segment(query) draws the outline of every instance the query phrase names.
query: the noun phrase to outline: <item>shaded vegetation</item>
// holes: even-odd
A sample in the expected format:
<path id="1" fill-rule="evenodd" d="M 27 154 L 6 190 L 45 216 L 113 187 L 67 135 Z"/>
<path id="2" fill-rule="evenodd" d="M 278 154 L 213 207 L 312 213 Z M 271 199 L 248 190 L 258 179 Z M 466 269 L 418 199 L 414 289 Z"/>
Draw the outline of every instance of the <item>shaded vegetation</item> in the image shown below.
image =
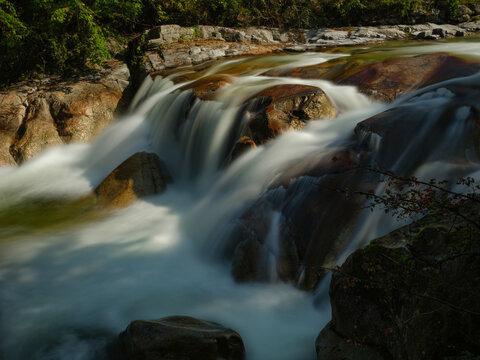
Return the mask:
<path id="1" fill-rule="evenodd" d="M 408 21 L 416 10 L 422 9 L 427 14 L 435 8 L 440 9 L 447 17 L 454 18 L 459 3 L 472 5 L 480 2 L 479 0 L 277 0 L 75 0 L 0 0 L 0 66 L 2 70 L 0 77 L 0 84 L 5 85 L 24 76 L 30 76 L 36 73 L 62 73 L 82 70 L 88 65 L 98 63 L 109 57 L 108 44 L 108 37 L 124 39 L 153 25 L 172 23 L 187 26 L 203 24 L 234 26 L 263 25 L 290 28 L 307 28 L 329 26 L 376 24 L 388 22 L 392 17 Z"/>

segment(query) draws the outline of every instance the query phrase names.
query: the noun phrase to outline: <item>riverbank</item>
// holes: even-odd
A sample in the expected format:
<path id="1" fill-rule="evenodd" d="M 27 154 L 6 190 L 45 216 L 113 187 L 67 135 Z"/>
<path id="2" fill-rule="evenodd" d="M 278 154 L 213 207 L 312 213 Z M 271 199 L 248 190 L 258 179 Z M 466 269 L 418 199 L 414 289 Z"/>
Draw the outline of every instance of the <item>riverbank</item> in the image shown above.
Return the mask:
<path id="1" fill-rule="evenodd" d="M 146 72 L 151 73 L 184 66 L 196 65 L 224 57 L 263 55 L 275 52 L 295 52 L 318 51 L 334 47 L 370 45 L 393 40 L 436 40 L 471 36 L 480 32 L 480 20 L 455 25 L 447 24 L 440 25 L 431 23 L 415 25 L 377 26 L 338 28 L 330 28 L 289 31 L 279 29 L 259 28 L 231 28 L 212 26 L 202 26 L 185 28 L 177 25 L 164 25 L 147 31 L 133 42 L 135 48 L 140 47 L 144 52 L 144 57 L 140 61 Z"/>

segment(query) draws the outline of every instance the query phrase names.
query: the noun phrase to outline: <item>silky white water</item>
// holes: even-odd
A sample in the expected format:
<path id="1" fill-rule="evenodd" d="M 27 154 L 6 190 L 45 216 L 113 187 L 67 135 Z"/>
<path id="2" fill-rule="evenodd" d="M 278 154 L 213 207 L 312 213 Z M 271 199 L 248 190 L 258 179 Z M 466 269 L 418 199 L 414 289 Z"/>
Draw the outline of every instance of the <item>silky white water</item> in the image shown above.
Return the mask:
<path id="1" fill-rule="evenodd" d="M 230 264 L 215 257 L 224 233 L 232 220 L 243 208 L 263 194 L 276 179 L 293 166 L 307 169 L 313 160 L 328 154 L 352 134 L 356 123 L 385 110 L 402 104 L 381 105 L 372 102 L 352 87 L 338 86 L 326 81 L 265 77 L 254 71 L 243 76 L 236 76 L 234 82 L 220 91 L 217 101 L 193 103 L 186 119 L 181 119 L 190 97 L 169 79 L 147 80 L 133 104 L 131 114 L 119 120 L 91 145 L 76 144 L 50 149 L 21 167 L 0 169 L 0 208 L 4 210 L 17 203 L 39 198 L 79 198 L 89 193 L 121 162 L 138 151 L 155 151 L 165 163 L 174 180 L 163 194 L 146 198 L 125 209 L 114 211 L 110 215 L 63 229 L 28 233 L 4 239 L 0 242 L 0 359 L 107 359 L 107 349 L 112 340 L 134 319 L 153 319 L 171 315 L 187 315 L 218 322 L 239 332 L 244 340 L 248 359 L 314 359 L 314 339 L 330 318 L 330 305 L 323 301 L 314 306 L 314 296 L 277 281 L 269 284 L 236 284 L 230 274 Z M 287 83 L 307 84 L 322 88 L 341 112 L 335 120 L 319 119 L 311 122 L 303 131 L 287 133 L 263 146 L 251 150 L 228 166 L 229 138 L 236 139 L 244 120 L 236 117 L 239 106 L 253 94 L 273 85 Z M 345 255 L 373 236 L 386 232 L 399 224 L 376 226 L 386 220 L 375 213 L 366 227 L 363 221 Z M 334 56 L 326 54 L 307 54 L 282 58 L 281 66 L 319 63 Z M 267 240 L 273 249 L 277 246 L 275 225 L 280 220 L 277 213 Z M 209 73 L 220 72 L 234 60 L 212 69 Z M 439 105 L 446 103 L 449 96 L 434 97 Z M 458 112 L 459 121 L 465 117 L 465 109 Z M 319 291 L 325 296 L 326 284 L 321 284 Z"/>

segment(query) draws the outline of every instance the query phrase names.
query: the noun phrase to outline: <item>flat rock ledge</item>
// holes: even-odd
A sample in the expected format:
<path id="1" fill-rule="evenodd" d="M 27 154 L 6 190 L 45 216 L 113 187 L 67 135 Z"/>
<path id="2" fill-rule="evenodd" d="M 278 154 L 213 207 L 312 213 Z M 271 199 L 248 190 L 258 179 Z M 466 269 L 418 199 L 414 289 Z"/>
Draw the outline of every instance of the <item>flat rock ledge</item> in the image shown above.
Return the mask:
<path id="1" fill-rule="evenodd" d="M 214 26 L 202 26 L 185 28 L 178 25 L 165 25 L 145 31 L 143 38 L 147 49 L 143 61 L 143 66 L 146 72 L 151 74 L 162 70 L 185 66 L 195 65 L 225 57 L 259 55 L 282 51 L 299 52 L 319 50 L 323 48 L 339 46 L 355 46 L 380 42 L 390 40 L 415 39 L 420 40 L 431 40 L 469 36 L 480 31 L 480 19 L 461 23 L 457 25 L 439 25 L 432 23 L 413 25 L 369 26 L 352 28 L 318 29 L 291 31 L 285 31 L 273 28 L 243 28 L 239 29 Z"/>

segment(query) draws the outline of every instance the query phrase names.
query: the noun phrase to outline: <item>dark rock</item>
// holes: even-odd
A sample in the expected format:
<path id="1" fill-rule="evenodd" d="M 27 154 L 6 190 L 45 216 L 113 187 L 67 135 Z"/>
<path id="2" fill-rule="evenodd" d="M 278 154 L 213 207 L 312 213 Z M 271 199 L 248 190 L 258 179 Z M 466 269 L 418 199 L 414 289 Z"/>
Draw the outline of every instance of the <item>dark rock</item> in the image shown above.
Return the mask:
<path id="1" fill-rule="evenodd" d="M 321 332 L 318 336 L 315 343 L 316 351 L 318 360 L 385 360 L 385 357 L 380 354 L 375 348 L 365 344 L 361 344 L 353 339 L 346 339 L 338 335 L 333 328 L 331 321 Z"/>
<path id="2" fill-rule="evenodd" d="M 240 218 L 232 232 L 228 242 L 237 250 L 228 255 L 233 257 L 232 274 L 237 281 L 270 281 L 279 279 L 285 282 L 294 284 L 304 290 L 312 290 L 326 273 L 326 269 L 333 265 L 349 238 L 349 231 L 362 207 L 365 198 L 358 195 L 347 196 L 336 190 L 350 187 L 366 190 L 374 184 L 372 176 L 360 170 L 344 170 L 338 173 L 340 165 L 322 168 L 321 162 L 311 173 L 319 177 L 305 176 L 291 181 L 286 188 L 280 186 L 271 190 L 247 209 Z"/>
<path id="3" fill-rule="evenodd" d="M 122 163 L 109 174 L 95 190 L 99 204 L 108 208 L 113 207 L 124 207 L 129 205 L 134 202 L 139 198 L 160 193 L 166 188 L 166 184 L 170 179 L 162 163 L 156 154 L 141 152 L 133 155 Z"/>
<path id="4" fill-rule="evenodd" d="M 122 360 L 155 360 L 159 359 L 172 360 L 243 360 L 245 356 L 243 341 L 238 333 L 219 324 L 186 316 L 172 316 L 156 320 L 147 321 L 139 320 L 131 322 L 125 331 L 119 335 L 119 349 Z"/>
<path id="5" fill-rule="evenodd" d="M 418 91 L 415 96 L 407 97 L 397 106 L 361 122 L 355 128 L 355 133 L 365 148 L 377 149 L 374 161 L 379 168 L 385 169 L 394 167 L 399 171 L 405 171 L 404 176 L 426 161 L 449 161 L 453 155 L 458 160 L 468 162 L 469 154 L 480 154 L 480 107 L 477 100 L 480 90 L 478 86 L 473 86 L 460 80 L 451 82 L 447 84 L 440 84 Z M 428 106 L 420 107 L 417 102 L 426 99 L 426 105 L 431 98 L 441 99 L 436 105 L 436 114 L 433 120 L 431 116 L 432 109 Z M 456 133 L 457 139 L 451 142 L 451 132 L 459 123 L 463 124 L 460 131 Z M 425 134 L 421 139 L 416 135 L 420 133 Z M 463 112 L 462 118 L 457 117 Z"/>
<path id="6" fill-rule="evenodd" d="M 252 148 L 256 147 L 256 145 L 254 141 L 247 136 L 242 136 L 236 143 L 232 151 L 231 157 L 231 161 L 233 161 L 247 151 Z"/>
<path id="7" fill-rule="evenodd" d="M 464 354 L 480 355 L 480 250 L 480 244 L 477 240 L 477 230 L 451 216 L 439 219 L 427 218 L 402 228 L 374 241 L 368 246 L 353 253 L 333 275 L 330 287 L 330 295 L 332 307 L 332 322 L 320 335 L 316 342 L 324 348 L 342 348 L 347 338 L 359 345 L 372 347 L 386 359 L 435 359 Z"/>

